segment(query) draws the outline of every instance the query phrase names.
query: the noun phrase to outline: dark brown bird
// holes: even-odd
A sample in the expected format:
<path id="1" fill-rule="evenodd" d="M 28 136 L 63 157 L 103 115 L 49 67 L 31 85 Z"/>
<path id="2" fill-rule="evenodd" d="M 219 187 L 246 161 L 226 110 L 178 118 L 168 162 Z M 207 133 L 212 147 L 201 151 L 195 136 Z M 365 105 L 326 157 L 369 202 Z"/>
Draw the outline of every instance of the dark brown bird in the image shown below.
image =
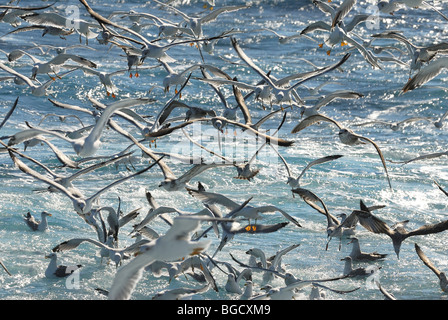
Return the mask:
<path id="1" fill-rule="evenodd" d="M 368 230 L 374 233 L 388 235 L 392 239 L 393 247 L 398 259 L 402 242 L 406 239 L 413 236 L 433 234 L 442 232 L 448 229 L 448 219 L 437 223 L 424 225 L 412 231 L 408 231 L 404 228 L 410 220 L 407 220 L 397 223 L 392 226 L 388 226 L 385 222 L 368 211 L 360 210 L 355 211 L 361 225 Z"/>

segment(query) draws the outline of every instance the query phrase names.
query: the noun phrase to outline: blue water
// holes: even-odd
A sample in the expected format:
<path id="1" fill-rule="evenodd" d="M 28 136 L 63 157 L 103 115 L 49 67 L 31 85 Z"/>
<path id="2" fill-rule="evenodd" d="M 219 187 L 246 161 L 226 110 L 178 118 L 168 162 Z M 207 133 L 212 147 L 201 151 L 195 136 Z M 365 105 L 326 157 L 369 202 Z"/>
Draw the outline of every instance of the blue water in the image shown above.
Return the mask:
<path id="1" fill-rule="evenodd" d="M 0 299 L 105 299 L 94 288 L 109 289 L 117 269 L 111 264 L 101 264 L 98 247 L 86 243 L 73 250 L 58 254 L 61 264 L 83 264 L 77 288 L 69 287 L 64 279 L 46 279 L 44 273 L 49 261 L 43 258 L 55 245 L 72 238 L 96 238 L 96 232 L 76 214 L 69 198 L 57 193 L 37 193 L 33 190 L 47 186 L 17 170 L 6 152 L 0 154 L 0 257 L 13 275 L 9 276 L 0 269 Z M 281 138 L 295 140 L 292 147 L 278 149 L 297 176 L 306 164 L 317 158 L 340 153 L 342 158 L 310 169 L 301 181 L 302 185 L 322 198 L 332 214 L 349 213 L 358 207 L 361 199 L 369 205 L 385 205 L 376 215 L 390 224 L 409 219 L 408 230 L 446 219 L 448 198 L 434 186 L 433 180 L 448 186 L 447 157 L 417 161 L 404 165 L 387 162 L 393 190 L 389 189 L 378 155 L 371 145 L 348 147 L 339 141 L 335 127 L 329 124 L 314 125 L 294 135 L 289 132 L 300 120 L 299 109 L 288 111 L 287 121 L 278 133 Z M 416 116 L 439 118 L 446 110 L 445 91 L 435 86 L 444 86 L 446 75 L 442 74 L 424 86 L 406 94 L 399 93 L 409 76 L 409 67 L 383 62 L 383 70 L 373 69 L 355 49 L 343 68 L 306 83 L 313 88 L 329 80 L 339 83 L 325 86 L 320 93 L 324 95 L 335 90 L 347 89 L 362 93 L 364 97 L 357 100 L 337 100 L 322 108 L 321 112 L 377 142 L 387 160 L 402 161 L 424 154 L 446 151 L 447 134 L 446 126 L 438 130 L 431 122 L 412 123 L 396 131 L 380 125 L 355 127 L 354 124 L 372 120 L 399 121 Z M 220 168 L 209 170 L 192 180 L 192 186 L 201 181 L 209 191 L 223 194 L 240 203 L 252 196 L 252 205 L 276 205 L 296 218 L 303 228 L 290 224 L 277 232 L 263 235 L 243 234 L 236 236 L 215 258 L 232 263 L 229 252 L 247 263 L 247 250 L 254 247 L 262 248 L 268 256 L 294 243 L 301 245 L 283 258 L 283 267 L 301 279 L 320 279 L 342 275 L 344 263 L 340 260 L 350 252 L 349 239 L 343 239 L 340 252 L 337 239 L 333 239 L 326 251 L 326 219 L 297 197 L 292 197 L 285 167 L 268 146 L 254 164 L 261 170 L 253 181 L 236 180 L 234 169 Z M 253 31 L 262 28 L 271 28 L 284 35 L 295 35 L 310 23 L 329 18 L 307 1 L 253 1 L 251 8 L 223 15 L 203 28 L 205 36 L 213 36 L 232 28 L 246 32 L 235 35 L 243 49 L 261 68 L 278 78 L 294 73 L 313 70 L 301 57 L 320 67 L 339 61 L 347 48 L 336 46 L 328 56 L 326 47 L 318 48 L 326 33 L 318 32 L 310 34 L 317 42 L 302 37 L 281 45 L 274 35 L 266 31 Z M 445 299 L 437 278 L 417 257 L 414 247 L 415 241 L 441 271 L 448 269 L 446 254 L 447 233 L 410 238 L 403 242 L 399 260 L 395 255 L 390 239 L 385 235 L 374 234 L 358 225 L 357 234 L 363 251 L 389 254 L 385 260 L 372 263 L 381 267 L 379 278 L 381 285 L 400 299 Z M 117 186 L 100 197 L 100 204 L 117 208 L 119 196 L 124 213 L 141 207 L 140 220 L 149 209 L 144 192 L 149 190 L 160 205 L 174 206 L 189 212 L 199 211 L 203 206 L 185 191 L 167 192 L 157 186 L 164 177 L 157 167 L 147 173 Z M 421 8 L 401 10 L 393 15 L 380 14 L 379 29 L 372 30 L 360 23 L 355 32 L 367 40 L 371 34 L 391 30 L 399 30 L 417 45 L 427 45 L 446 40 L 446 21 L 433 11 Z M 45 97 L 34 97 L 28 89 L 9 82 L 0 82 L 0 114 L 4 116 L 19 95 L 18 108 L 1 131 L 0 136 L 7 136 L 26 128 L 25 121 L 36 126 L 46 113 L 73 114 L 69 111 L 55 108 Z M 112 79 L 119 89 L 115 100 L 147 96 L 156 99 L 155 104 L 133 107 L 141 115 L 155 116 L 173 94 L 173 87 L 167 95 L 160 88 L 147 93 L 151 87 L 162 84 L 166 71 L 160 68 L 140 71 L 140 77 L 129 78 L 128 72 Z M 88 95 L 106 104 L 113 102 L 114 98 L 108 97 L 96 77 L 88 77 L 78 70 L 69 76 L 52 84 L 55 100 L 92 110 Z M 259 81 L 259 76 L 246 65 L 230 64 L 219 57 L 240 63 L 228 39 L 217 42 L 213 54 L 204 53 L 205 62 L 215 65 L 241 81 L 252 83 Z M 7 35 L 0 40 L 0 49 L 7 51 L 30 48 L 33 43 L 61 46 L 80 44 L 76 33 L 64 39 L 47 35 L 42 37 L 39 30 Z M 128 68 L 122 50 L 102 45 L 92 38 L 88 45 L 95 51 L 77 47 L 70 51 L 98 63 L 98 69 L 109 71 Z M 132 299 L 150 299 L 159 291 L 180 286 L 200 286 L 182 276 L 168 283 L 168 276 L 156 277 L 149 272 L 144 274 L 133 295 Z M 182 18 L 152 5 L 133 1 L 97 1 L 88 3 L 104 17 L 117 10 L 148 12 L 178 22 Z M 74 183 L 87 195 L 94 194 L 98 189 L 130 173 L 122 163 L 90 173 Z M 192 80 L 182 93 L 183 103 L 214 109 L 219 115 L 224 108 L 212 88 L 197 80 Z M 361 288 L 347 296 L 327 292 L 328 299 L 384 299 L 379 290 L 368 286 L 365 279 L 345 279 L 328 285 L 340 289 Z M 201 60 L 194 46 L 173 46 L 167 53 L 176 60 L 172 67 L 180 70 Z M 229 128 L 227 135 L 222 136 L 224 150 L 241 160 L 247 160 L 252 156 L 238 140 L 243 133 Z M 130 145 L 126 139 L 109 129 L 103 135 L 98 155 L 112 155 Z M 38 145 L 27 149 L 25 153 L 61 173 L 70 174 L 72 169 L 58 167 L 59 163 L 46 145 Z M 42 210 L 50 211 L 50 231 L 43 233 L 31 232 L 21 217 L 29 210 L 38 217 Z M 239 295 L 227 293 L 224 286 L 228 276 L 219 270 L 213 270 L 220 292 L 210 290 L 194 299 L 237 299 Z M 157 151 L 172 151 L 188 140 L 179 131 L 157 140 Z M 81 128 L 79 122 L 70 117 L 63 123 L 55 117 L 49 117 L 40 126 L 47 128 L 64 130 Z M 26 75 L 31 75 L 31 61 L 25 57 L 11 64 L 2 56 L 3 63 Z M 83 6 L 75 1 L 60 1 L 51 9 L 64 15 L 67 5 L 76 6 L 83 18 L 90 21 Z M 271 108 L 263 109 L 260 103 L 250 98 L 247 102 L 254 120 L 264 116 Z M 176 7 L 190 14 L 202 12 L 205 1 L 192 1 Z M 60 139 L 50 140 L 73 159 L 78 159 L 70 145 Z M 130 245 L 135 240 L 128 236 L 131 229 L 131 223 L 121 231 L 120 246 Z M 286 221 L 279 213 L 266 215 L 260 222 L 268 224 Z M 166 160 L 176 175 L 180 175 L 191 166 Z M 359 1 L 349 17 L 356 13 L 365 13 L 371 2 Z M 261 128 L 275 130 L 282 118 L 279 113 Z M 143 168 L 147 163 L 136 150 L 133 164 L 136 169 Z M 203 127 L 214 138 L 207 145 L 219 152 L 216 131 Z M 156 219 L 149 225 L 162 234 L 166 229 L 166 223 Z M 138 137 L 137 129 L 125 121 L 115 118 L 123 128 Z M 147 27 L 142 33 L 150 40 L 158 36 L 156 27 Z M 28 52 L 45 61 L 54 53 L 44 55 L 34 48 Z M 222 88 L 231 105 L 235 105 L 230 86 Z M 0 23 L 0 35 L 15 29 L 8 23 Z M 260 292 L 261 273 L 254 273 L 255 292 Z M 128 19 L 116 16 L 112 20 L 127 26 L 132 25 Z M 406 50 L 405 46 L 393 40 L 378 41 Z M 84 124 L 93 124 L 92 117 L 78 112 Z M 219 1 L 219 6 L 241 4 L 245 1 Z M 220 240 L 210 234 L 212 254 Z M 299 86 L 300 97 L 310 97 L 310 91 Z M 283 279 L 275 278 L 271 285 L 283 286 Z M 300 298 L 308 298 L 309 288 L 305 288 Z M 31 1 L 20 1 L 23 6 L 39 4 Z M 156 65 L 156 60 L 146 59 L 145 65 Z M 448 13 L 448 5 L 441 3 L 441 9 Z M 46 75 L 39 75 L 38 80 L 47 81 Z M 312 97 L 306 100 L 309 106 L 315 102 Z M 406 52 L 401 59 L 410 62 Z"/>

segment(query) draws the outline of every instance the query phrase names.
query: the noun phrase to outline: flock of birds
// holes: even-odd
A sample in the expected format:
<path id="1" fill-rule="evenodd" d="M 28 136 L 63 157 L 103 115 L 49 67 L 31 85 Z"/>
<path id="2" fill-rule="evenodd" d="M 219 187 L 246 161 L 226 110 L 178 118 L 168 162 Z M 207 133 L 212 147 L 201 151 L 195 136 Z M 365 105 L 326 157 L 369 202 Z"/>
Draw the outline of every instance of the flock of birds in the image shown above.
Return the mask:
<path id="1" fill-rule="evenodd" d="M 309 168 L 339 159 L 342 155 L 325 156 L 309 163 L 296 178 L 280 149 L 293 147 L 296 134 L 310 126 L 326 122 L 337 127 L 340 142 L 346 145 L 368 145 L 374 148 L 382 165 L 388 187 L 394 188 L 381 148 L 374 139 L 361 135 L 322 113 L 322 108 L 337 99 L 361 99 L 363 94 L 347 90 L 336 90 L 323 97 L 313 106 L 308 106 L 296 90 L 306 87 L 306 82 L 348 66 L 353 55 L 359 55 L 365 60 L 366 68 L 382 68 L 383 63 L 407 64 L 411 76 L 402 89 L 403 93 L 414 90 L 435 78 L 448 66 L 448 58 L 438 57 L 448 53 L 448 43 L 439 43 L 425 47 L 415 46 L 399 31 L 387 31 L 372 35 L 372 41 L 359 41 L 355 32 L 358 25 L 372 18 L 368 14 L 357 15 L 350 21 L 346 21 L 357 4 L 357 0 L 327 1 L 314 0 L 309 2 L 328 16 L 328 21 L 316 21 L 293 36 L 282 36 L 274 30 L 264 29 L 277 35 L 281 44 L 300 38 L 313 39 L 314 31 L 324 32 L 326 39 L 319 46 L 327 46 L 329 56 L 335 46 L 348 46 L 349 52 L 332 64 L 279 79 L 269 72 L 265 72 L 246 52 L 240 39 L 246 31 L 230 29 L 216 35 L 207 35 L 202 26 L 213 23 L 222 14 L 236 14 L 248 8 L 246 4 L 215 8 L 208 3 L 204 5 L 206 13 L 196 16 L 189 16 L 176 7 L 176 1 L 150 1 L 150 5 L 165 11 L 165 17 L 138 11 L 115 11 L 106 16 L 85 0 L 78 2 L 85 12 L 87 19 L 69 19 L 53 8 L 55 4 L 27 7 L 12 3 L 0 6 L 0 21 L 15 27 L 7 36 L 22 32 L 42 31 L 42 37 L 53 36 L 68 39 L 77 33 L 81 43 L 70 48 L 51 48 L 57 53 L 50 58 L 46 52 L 38 57 L 25 48 L 10 51 L 3 46 L 5 57 L 0 64 L 3 86 L 25 86 L 32 96 L 45 97 L 56 108 L 67 110 L 82 124 L 82 129 L 69 132 L 42 127 L 46 117 L 57 116 L 62 122 L 68 115 L 46 114 L 37 126 L 26 122 L 27 128 L 1 139 L 2 150 L 10 156 L 15 168 L 46 186 L 43 191 L 59 192 L 71 200 L 74 212 L 94 229 L 95 237 L 76 238 L 56 244 L 47 256 L 50 260 L 45 277 L 67 277 L 83 266 L 59 265 L 56 253 L 72 250 L 86 242 L 98 247 L 102 259 L 111 260 L 117 269 L 109 288 L 96 289 L 110 299 L 129 299 L 146 273 L 161 274 L 166 271 L 170 280 L 188 272 L 200 285 L 159 292 L 152 299 L 183 299 L 212 290 L 225 290 L 243 299 L 294 299 L 307 287 L 311 288 L 310 299 L 323 299 L 327 290 L 337 294 L 348 294 L 359 289 L 338 290 L 322 284 L 354 277 L 370 277 L 378 271 L 378 266 L 352 267 L 358 261 L 369 262 L 386 259 L 387 254 L 362 252 L 355 227 L 359 224 L 371 233 L 388 235 L 398 259 L 402 242 L 411 237 L 433 234 L 448 230 L 448 220 L 423 225 L 412 231 L 405 230 L 408 220 L 390 226 L 373 212 L 383 206 L 370 207 L 360 200 L 360 208 L 345 216 L 335 216 L 330 213 L 325 203 L 317 194 L 301 185 L 300 179 Z M 191 138 L 184 130 L 194 123 L 209 125 L 222 134 L 229 128 L 238 128 L 262 141 L 261 148 L 268 148 L 282 160 L 287 172 L 287 181 L 292 193 L 325 217 L 327 224 L 327 251 L 330 240 L 349 237 L 353 248 L 349 256 L 344 258 L 345 265 L 341 277 L 307 280 L 299 279 L 282 264 L 282 259 L 301 244 L 293 244 L 269 258 L 260 248 L 248 250 L 249 262 L 242 261 L 233 255 L 230 261 L 218 260 L 217 255 L 237 234 L 260 234 L 277 232 L 289 224 L 303 228 L 299 220 L 276 205 L 256 206 L 250 196 L 243 204 L 207 189 L 199 182 L 197 186 L 190 182 L 206 171 L 227 167 L 236 167 L 236 178 L 250 182 L 260 171 L 252 166 L 257 153 L 250 159 L 237 162 L 207 148 Z M 204 206 L 203 210 L 193 213 L 173 207 L 158 205 L 150 191 L 145 193 L 151 209 L 141 221 L 139 208 L 124 215 L 121 209 L 99 204 L 100 197 L 113 188 L 131 179 L 158 170 L 164 175 L 159 187 L 169 192 L 187 192 Z M 139 78 L 143 70 L 162 68 L 167 74 L 159 86 L 170 98 L 151 119 L 137 113 L 132 107 L 157 104 L 151 96 L 120 99 L 112 77 L 125 74 Z M 92 97 L 88 98 L 94 108 L 88 109 L 58 101 L 51 93 L 51 86 L 78 72 L 97 77 L 112 102 L 105 104 Z M 184 156 L 160 152 L 151 146 L 176 131 L 183 131 L 190 141 L 220 160 L 209 163 L 188 158 L 186 162 L 195 164 L 181 176 L 175 176 L 168 161 Z M 92 195 L 86 195 L 77 182 L 83 175 L 103 167 L 125 162 L 136 156 L 134 147 L 141 151 L 142 159 L 150 159 L 149 165 L 117 180 Z M 217 41 L 228 41 L 239 62 L 260 78 L 257 83 L 246 83 L 224 71 L 221 67 L 205 62 L 205 55 L 212 53 Z M 98 56 L 106 54 L 108 46 L 122 50 L 127 69 L 103 72 L 98 62 L 70 52 L 78 47 L 88 48 L 92 41 L 104 45 L 104 52 L 98 52 Z M 225 110 L 220 116 L 216 110 L 190 106 L 182 102 L 182 90 L 197 82 L 210 86 L 223 102 Z M 383 13 L 392 14 L 397 10 L 430 9 L 447 21 L 444 14 L 426 1 L 414 0 L 392 1 L 380 1 L 378 8 Z M 190 46 L 200 53 L 201 61 L 180 71 L 171 67 L 176 61 L 167 52 L 176 46 Z M 39 143 L 45 143 L 71 175 L 66 175 L 40 161 L 25 149 Z M 106 157 L 97 155 L 106 140 L 107 128 L 117 131 L 128 145 L 120 153 Z M 29 212 L 23 216 L 31 231 L 42 232 L 48 230 L 50 213 L 43 211 L 39 221 Z M 409 57 L 409 61 L 394 56 L 382 57 L 378 53 L 399 48 L 372 44 L 380 39 L 394 40 L 407 48 L 399 55 Z M 415 243 L 416 255 L 439 277 L 441 290 L 448 291 L 447 278 Z M 297 113 L 302 118 L 285 139 L 278 136 L 288 113 Z M 256 122 L 246 101 L 251 97 L 260 108 L 273 110 L 265 117 Z M 385 123 L 393 130 L 413 121 L 433 121 L 436 127 L 442 128 L 445 115 L 437 121 L 427 118 L 413 118 L 400 123 Z M 279 213 L 288 221 L 275 224 L 259 224 L 264 213 Z M 136 242 L 126 247 L 119 246 L 123 236 L 122 228 L 130 228 Z M 31 60 L 30 76 L 15 71 L 15 63 Z M 7 125 L 20 101 L 19 96 L 0 123 L 0 130 Z M 264 122 L 281 115 L 282 120 L 275 131 L 263 129 Z M 54 139 L 64 141 L 71 146 L 72 154 L 66 154 L 52 143 Z M 157 28 L 157 39 L 148 39 L 141 30 L 148 26 Z M 138 137 L 122 128 L 121 121 L 130 123 L 140 132 Z M 236 105 L 232 107 L 223 93 L 223 88 L 231 88 Z M 161 235 L 149 226 L 157 221 L 169 229 Z M 228 274 L 225 288 L 215 279 L 216 272 Z M 218 248 L 211 253 L 211 232 L 219 238 Z M 284 279 L 284 285 L 279 287 L 271 285 L 273 277 Z M 379 284 L 375 283 L 387 299 L 396 299 Z M 85 126 L 79 116 L 91 116 L 91 125 Z M 261 287 L 257 287 L 256 274 L 262 274 Z M 426 155 L 417 159 L 437 157 L 447 153 Z M 185 112 L 185 116 L 171 116 L 180 110 Z M 366 122 L 356 126 L 373 125 L 378 123 Z M 6 265 L 2 262 L 3 269 L 12 276 Z M 256 288 L 265 291 L 255 295 Z M 439 190 L 448 195 L 438 183 Z M 24 144 L 24 152 L 17 147 Z"/>

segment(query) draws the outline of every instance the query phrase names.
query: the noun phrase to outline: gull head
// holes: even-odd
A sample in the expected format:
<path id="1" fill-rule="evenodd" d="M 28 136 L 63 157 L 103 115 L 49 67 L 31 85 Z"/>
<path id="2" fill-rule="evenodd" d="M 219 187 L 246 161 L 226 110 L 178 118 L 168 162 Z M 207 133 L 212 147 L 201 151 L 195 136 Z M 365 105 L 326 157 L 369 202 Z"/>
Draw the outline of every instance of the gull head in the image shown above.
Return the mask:
<path id="1" fill-rule="evenodd" d="M 290 188 L 296 188 L 300 187 L 299 181 L 296 179 L 292 177 L 288 177 L 288 178 L 286 183 L 290 186 L 292 187 Z"/>
<path id="2" fill-rule="evenodd" d="M 48 211 L 43 211 L 41 214 L 42 217 L 46 216 L 44 217 L 52 216 L 52 214 L 47 212 Z"/>
<path id="3" fill-rule="evenodd" d="M 47 255 L 46 254 L 45 259 L 56 259 L 57 257 L 56 253 L 51 253 Z"/>
<path id="4" fill-rule="evenodd" d="M 37 66 L 33 66 L 32 70 L 32 74 L 30 79 L 35 80 L 36 80 L 36 77 L 39 70 L 39 66 L 35 65 Z"/>
<path id="5" fill-rule="evenodd" d="M 439 120 L 439 121 L 434 122 L 434 126 L 437 128 L 439 128 L 439 129 L 443 127 L 443 122 Z"/>
<path id="6" fill-rule="evenodd" d="M 360 143 L 360 142 L 357 136 L 354 135 L 353 131 L 352 131 L 349 129 L 343 128 L 342 130 L 341 128 L 338 134 L 339 137 L 341 142 L 347 145 L 354 145 Z"/>
<path id="7" fill-rule="evenodd" d="M 225 127 L 226 123 L 219 119 L 213 119 L 212 122 L 213 126 L 222 133 L 223 133 L 223 128 Z"/>
<path id="8" fill-rule="evenodd" d="M 78 199 L 74 205 L 75 211 L 80 214 L 83 214 L 87 213 L 86 206 L 87 206 L 85 201 L 80 199 Z"/>

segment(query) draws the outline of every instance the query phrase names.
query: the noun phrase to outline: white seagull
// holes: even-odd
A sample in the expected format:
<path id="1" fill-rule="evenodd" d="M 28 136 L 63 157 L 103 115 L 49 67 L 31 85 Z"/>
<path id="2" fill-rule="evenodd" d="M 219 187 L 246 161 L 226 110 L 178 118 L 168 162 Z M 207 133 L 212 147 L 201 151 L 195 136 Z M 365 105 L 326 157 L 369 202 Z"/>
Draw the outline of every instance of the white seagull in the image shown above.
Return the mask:
<path id="1" fill-rule="evenodd" d="M 90 132 L 89 135 L 75 139 L 69 138 L 63 135 L 58 132 L 39 128 L 33 128 L 24 130 L 17 133 L 12 136 L 9 141 L 10 146 L 30 139 L 38 135 L 44 134 L 45 135 L 52 135 L 71 143 L 72 146 L 77 155 L 84 157 L 94 155 L 100 147 L 101 143 L 100 139 L 105 128 L 110 118 L 113 114 L 121 109 L 150 102 L 151 100 L 147 98 L 138 98 L 134 99 L 124 99 L 111 104 L 104 110 L 93 128 Z"/>
<path id="2" fill-rule="evenodd" d="M 130 298 L 136 286 L 142 277 L 143 273 L 145 267 L 158 260 L 167 261 L 174 261 L 186 257 L 199 254 L 208 248 L 211 242 L 210 240 L 194 241 L 190 240 L 192 233 L 198 229 L 202 221 L 207 221 L 218 220 L 204 216 L 197 216 L 187 215 L 174 218 L 172 227 L 165 234 L 145 245 L 141 247 L 139 253 L 130 261 L 118 270 L 116 274 L 109 292 L 108 297 L 111 300 L 126 300 Z"/>
<path id="3" fill-rule="evenodd" d="M 50 86 L 54 83 L 55 80 L 51 79 L 44 83 L 39 85 L 35 84 L 30 78 L 16 71 L 0 62 L 0 68 L 14 76 L 22 81 L 29 86 L 33 95 L 38 97 L 45 96 L 48 94 L 48 90 Z M 75 71 L 75 69 L 66 72 L 58 75 L 61 78 Z"/>
<path id="4" fill-rule="evenodd" d="M 363 144 L 367 142 L 373 145 L 377 152 L 380 158 L 383 165 L 388 182 L 390 188 L 392 188 L 386 164 L 382 153 L 378 145 L 371 139 L 354 133 L 351 129 L 345 128 L 340 124 L 336 121 L 328 117 L 319 114 L 308 117 L 300 122 L 299 124 L 294 127 L 291 133 L 296 133 L 304 129 L 309 126 L 323 121 L 332 123 L 338 127 L 339 131 L 338 135 L 341 142 L 349 146 Z"/>
<path id="5" fill-rule="evenodd" d="M 34 218 L 30 212 L 29 213 L 28 211 L 26 215 L 24 215 L 24 219 L 27 224 L 30 228 L 31 230 L 36 231 L 44 231 L 48 230 L 48 224 L 47 217 L 51 216 L 53 215 L 45 211 L 44 210 L 41 214 L 41 220 L 39 221 Z"/>

